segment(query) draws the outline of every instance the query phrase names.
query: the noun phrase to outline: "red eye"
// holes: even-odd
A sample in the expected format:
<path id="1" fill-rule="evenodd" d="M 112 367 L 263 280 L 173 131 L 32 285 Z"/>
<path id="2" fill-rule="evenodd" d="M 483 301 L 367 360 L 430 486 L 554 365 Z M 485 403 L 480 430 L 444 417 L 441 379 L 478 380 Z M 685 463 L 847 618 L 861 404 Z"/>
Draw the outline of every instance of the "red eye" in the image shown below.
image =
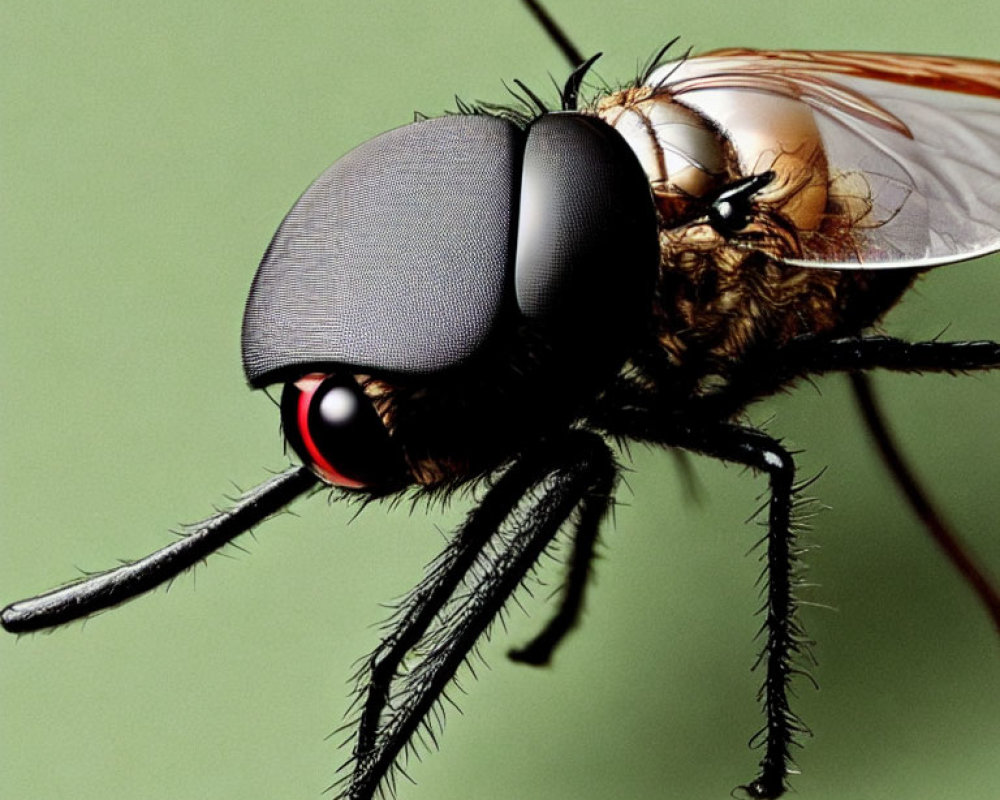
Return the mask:
<path id="1" fill-rule="evenodd" d="M 281 399 L 283 427 L 286 438 L 299 457 L 324 480 L 335 485 L 350 488 L 384 487 L 401 483 L 405 472 L 402 458 L 370 400 L 351 375 L 312 373 L 296 381 L 286 384 Z"/>

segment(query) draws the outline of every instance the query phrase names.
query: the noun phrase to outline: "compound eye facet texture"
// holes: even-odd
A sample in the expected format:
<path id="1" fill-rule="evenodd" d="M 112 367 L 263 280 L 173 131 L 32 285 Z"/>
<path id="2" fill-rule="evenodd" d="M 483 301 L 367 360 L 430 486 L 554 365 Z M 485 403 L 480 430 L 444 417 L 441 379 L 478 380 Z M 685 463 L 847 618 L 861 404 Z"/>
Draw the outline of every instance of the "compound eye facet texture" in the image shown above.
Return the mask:
<path id="1" fill-rule="evenodd" d="M 507 295 L 509 254 L 523 133 L 510 123 L 496 118 L 462 115 L 417 122 L 376 136 L 339 159 L 314 182 L 285 217 L 258 269 L 245 307 L 242 338 L 243 365 L 248 381 L 257 388 L 319 364 L 351 364 L 368 371 L 427 376 L 459 366 L 477 354 L 496 327 Z"/>
<path id="2" fill-rule="evenodd" d="M 592 346 L 628 335 L 635 322 L 648 316 L 659 255 L 656 214 L 648 179 L 635 155 L 620 134 L 598 118 L 575 113 L 549 113 L 538 118 L 529 128 L 523 161 L 514 278 L 516 298 L 522 314 L 545 325 L 554 334 Z"/>
<path id="3" fill-rule="evenodd" d="M 289 443 L 302 461 L 328 483 L 346 488 L 369 489 L 398 484 L 404 474 L 403 459 L 371 401 L 351 375 L 311 373 L 296 381 L 287 383 L 282 393 L 281 406 L 284 433 Z"/>

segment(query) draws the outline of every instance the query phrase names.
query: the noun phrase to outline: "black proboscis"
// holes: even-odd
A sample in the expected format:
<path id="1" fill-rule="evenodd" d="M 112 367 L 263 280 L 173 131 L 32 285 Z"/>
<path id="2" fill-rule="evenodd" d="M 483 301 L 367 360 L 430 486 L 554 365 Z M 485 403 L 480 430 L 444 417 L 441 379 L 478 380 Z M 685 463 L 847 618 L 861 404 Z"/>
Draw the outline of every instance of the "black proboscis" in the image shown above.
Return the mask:
<path id="1" fill-rule="evenodd" d="M 317 485 L 319 479 L 305 467 L 291 467 L 242 495 L 232 506 L 185 530 L 176 541 L 148 556 L 107 571 L 93 574 L 42 595 L 10 604 L 0 612 L 0 622 L 9 633 L 24 633 L 49 628 L 91 615 L 129 600 L 170 580 L 289 504 L 294 499 Z"/>

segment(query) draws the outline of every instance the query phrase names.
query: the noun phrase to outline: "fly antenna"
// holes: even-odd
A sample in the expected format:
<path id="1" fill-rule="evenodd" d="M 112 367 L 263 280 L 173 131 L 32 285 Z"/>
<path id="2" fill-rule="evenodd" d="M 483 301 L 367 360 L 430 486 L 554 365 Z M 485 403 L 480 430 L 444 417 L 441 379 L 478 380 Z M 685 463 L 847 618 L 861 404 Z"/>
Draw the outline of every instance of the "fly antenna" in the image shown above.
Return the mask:
<path id="1" fill-rule="evenodd" d="M 585 60 L 580 51 L 571 41 L 561 27 L 541 4 L 535 0 L 523 0 L 532 15 L 543 28 L 551 40 L 569 62 L 571 67 L 575 69 L 581 66 Z"/>

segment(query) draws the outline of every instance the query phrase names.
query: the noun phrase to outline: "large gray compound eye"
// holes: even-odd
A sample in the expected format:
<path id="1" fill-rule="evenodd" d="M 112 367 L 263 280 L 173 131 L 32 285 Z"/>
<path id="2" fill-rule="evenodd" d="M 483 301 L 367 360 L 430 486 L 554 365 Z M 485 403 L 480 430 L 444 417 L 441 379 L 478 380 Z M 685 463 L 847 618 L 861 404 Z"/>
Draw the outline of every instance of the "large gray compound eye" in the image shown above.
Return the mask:
<path id="1" fill-rule="evenodd" d="M 417 122 L 376 136 L 338 159 L 300 197 L 279 227 L 256 274 L 245 309 L 242 338 L 243 366 L 253 386 L 264 386 L 303 366 L 327 363 L 354 364 L 365 370 L 425 376 L 458 367 L 479 353 L 504 314 L 509 293 L 512 244 L 524 133 L 508 121 L 480 115 L 461 115 Z"/>
<path id="2" fill-rule="evenodd" d="M 577 113 L 552 113 L 541 116 L 529 127 L 523 160 L 514 279 L 517 302 L 522 313 L 559 334 L 591 347 L 627 339 L 639 321 L 648 319 L 659 254 L 656 213 L 649 182 L 639 162 L 623 138 L 601 119 Z"/>

